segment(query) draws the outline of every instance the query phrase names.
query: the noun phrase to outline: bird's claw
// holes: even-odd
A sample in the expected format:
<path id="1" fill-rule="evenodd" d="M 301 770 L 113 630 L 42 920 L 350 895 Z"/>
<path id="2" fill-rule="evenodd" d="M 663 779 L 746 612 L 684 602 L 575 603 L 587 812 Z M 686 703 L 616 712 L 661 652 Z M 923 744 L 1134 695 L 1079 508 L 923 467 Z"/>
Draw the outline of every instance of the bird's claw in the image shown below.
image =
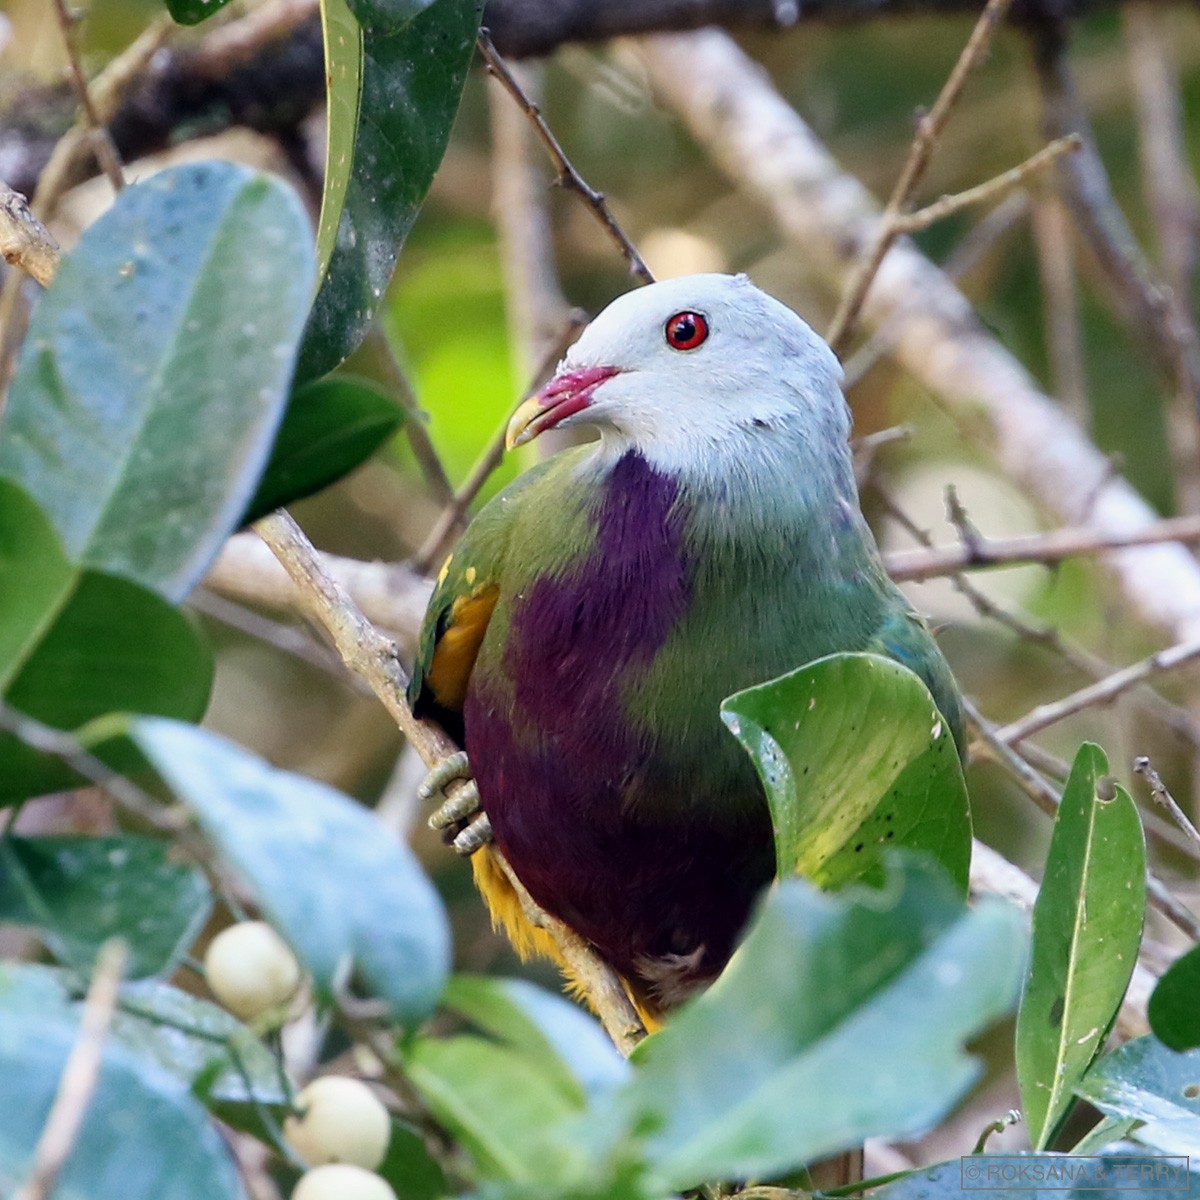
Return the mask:
<path id="1" fill-rule="evenodd" d="M 459 855 L 469 856 L 491 840 L 492 834 L 490 823 L 485 813 L 481 813 L 479 790 L 471 774 L 467 753 L 461 751 L 447 757 L 430 770 L 417 789 L 418 798 L 427 802 L 440 795 L 445 796 L 445 788 L 457 781 L 462 784 L 429 816 L 428 823 L 432 829 L 445 831 Z"/>

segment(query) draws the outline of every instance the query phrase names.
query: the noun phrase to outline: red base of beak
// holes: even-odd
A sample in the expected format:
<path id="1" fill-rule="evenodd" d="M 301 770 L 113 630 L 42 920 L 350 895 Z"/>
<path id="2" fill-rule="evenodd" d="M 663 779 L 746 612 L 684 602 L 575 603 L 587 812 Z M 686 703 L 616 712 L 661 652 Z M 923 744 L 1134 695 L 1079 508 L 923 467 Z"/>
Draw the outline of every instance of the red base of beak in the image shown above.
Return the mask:
<path id="1" fill-rule="evenodd" d="M 543 388 L 519 407 L 509 424 L 505 442 L 509 449 L 525 444 L 588 406 L 597 387 L 618 373 L 614 367 L 590 367 L 556 376 Z"/>

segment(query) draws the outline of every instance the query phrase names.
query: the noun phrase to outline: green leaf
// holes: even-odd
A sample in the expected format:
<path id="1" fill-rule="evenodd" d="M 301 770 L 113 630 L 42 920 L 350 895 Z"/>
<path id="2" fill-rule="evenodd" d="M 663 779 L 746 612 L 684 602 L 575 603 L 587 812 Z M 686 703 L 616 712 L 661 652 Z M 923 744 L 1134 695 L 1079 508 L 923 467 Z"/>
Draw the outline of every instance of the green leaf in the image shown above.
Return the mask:
<path id="1" fill-rule="evenodd" d="M 567 1093 L 583 1104 L 585 1097 L 600 1100 L 629 1077 L 629 1068 L 596 1020 L 571 1002 L 520 979 L 458 975 L 452 978 L 441 1000 L 445 1006 L 467 1018 L 480 1029 L 528 1056 Z"/>
<path id="2" fill-rule="evenodd" d="M 176 601 L 186 594 L 237 522 L 254 490 L 282 414 L 313 279 L 311 231 L 294 191 L 275 179 L 229 163 L 213 162 L 173 167 L 119 194 L 113 207 L 84 233 L 35 311 L 0 431 L 0 473 L 18 481 L 41 505 L 59 533 L 68 560 L 80 565 L 132 579 Z"/>
<path id="3" fill-rule="evenodd" d="M 114 937 L 124 938 L 129 951 L 126 974 L 135 978 L 168 973 L 197 937 L 212 908 L 212 896 L 203 874 L 194 868 L 167 862 L 169 844 L 157 839 L 129 835 L 117 837 L 0 838 L 0 920 L 35 926 L 54 955 L 62 962 L 89 973 L 101 944 Z"/>
<path id="4" fill-rule="evenodd" d="M 762 780 L 775 826 L 777 865 L 780 878 L 796 873 L 825 887 L 838 887 L 858 878 L 879 879 L 881 853 L 896 846 L 928 852 L 942 863 L 965 895 L 971 850 L 971 825 L 966 789 L 953 738 L 923 682 L 911 671 L 893 660 L 870 654 L 837 654 L 818 660 L 780 678 L 729 697 L 722 705 L 722 719 L 749 753 Z"/>
<path id="5" fill-rule="evenodd" d="M 111 1031 L 113 1038 L 148 1056 L 183 1083 L 217 1116 L 240 1130 L 261 1134 L 263 1126 L 257 1112 L 264 1107 L 279 1117 L 290 1104 L 291 1097 L 277 1059 L 248 1028 L 221 1007 L 155 980 L 123 986 Z"/>
<path id="6" fill-rule="evenodd" d="M 574 1177 L 584 1153 L 582 1147 L 573 1153 L 569 1141 L 559 1136 L 564 1123 L 583 1114 L 576 1089 L 563 1089 L 560 1072 L 544 1070 L 544 1063 L 513 1048 L 470 1035 L 442 1039 L 424 1038 L 414 1041 L 404 1063 L 407 1075 L 439 1122 L 459 1139 L 486 1174 L 511 1182 L 545 1186 Z"/>
<path id="7" fill-rule="evenodd" d="M 1200 1047 L 1200 946 L 1196 946 L 1177 959 L 1160 979 L 1151 995 L 1148 1007 L 1148 1016 L 1151 1028 L 1158 1039 L 1173 1050 L 1184 1051 Z"/>
<path id="8" fill-rule="evenodd" d="M 1195 1154 L 1200 1142 L 1200 1049 L 1179 1053 L 1168 1048 L 1150 1034 L 1124 1044 L 1098 1060 L 1076 1086 L 1077 1093 L 1108 1115 L 1119 1118 L 1132 1118 L 1145 1123 L 1132 1132 L 1137 1140 L 1168 1154 Z"/>
<path id="9" fill-rule="evenodd" d="M 67 1200 L 242 1200 L 244 1193 L 227 1148 L 202 1106 L 190 1095 L 186 1086 L 162 1069 L 152 1058 L 114 1039 L 105 1040 L 99 1076 L 80 1129 L 57 1182 L 55 1196 Z M 0 963 L 0 1195 L 12 1195 L 29 1174 L 33 1154 L 55 1096 L 67 1057 L 78 1035 L 79 1011 L 51 972 Z"/>
<path id="10" fill-rule="evenodd" d="M 64 555 L 52 525 L 36 503 L 16 483 L 0 478 L 0 693 L 7 704 L 55 728 L 71 730 L 115 709 L 196 720 L 203 714 L 211 686 L 212 662 L 209 650 L 190 620 L 156 595 L 127 580 L 73 566 Z M 0 733 L 0 806 L 79 784 L 79 777 L 63 763 L 26 746 L 7 733 Z"/>
<path id="11" fill-rule="evenodd" d="M 397 23 L 418 4 L 357 0 L 353 13 L 346 0 L 322 0 L 329 92 L 328 154 L 317 245 L 322 278 L 305 337 L 299 373 L 304 380 L 325 374 L 348 356 L 363 338 L 391 278 L 398 254 L 441 161 L 457 109 L 479 25 L 478 0 L 436 0 L 405 24 Z"/>
<path id="12" fill-rule="evenodd" d="M 316 492 L 345 475 L 370 457 L 400 426 L 405 415 L 389 397 L 368 381 L 350 376 L 339 375 L 302 385 L 292 395 L 265 471 L 243 521 L 248 523 L 295 500 Z"/>
<path id="13" fill-rule="evenodd" d="M 1026 949 L 1021 919 L 1016 910 L 996 900 L 967 909 L 942 871 L 916 857 L 890 855 L 883 891 L 860 886 L 830 895 L 797 878 L 782 881 L 768 893 L 749 931 L 721 978 L 635 1051 L 635 1080 L 600 1119 L 609 1128 L 609 1144 L 616 1148 L 643 1129 L 651 1167 L 664 1189 L 685 1190 L 711 1179 L 768 1178 L 861 1143 L 867 1136 L 908 1137 L 923 1131 L 944 1115 L 979 1075 L 979 1065 L 962 1051 L 966 1040 L 1013 1007 Z"/>
<path id="14" fill-rule="evenodd" d="M 437 1002 L 448 970 L 450 934 L 439 898 L 408 847 L 385 832 L 373 815 L 340 792 L 306 777 L 279 770 L 224 739 L 190 725 L 153 718 L 139 718 L 129 723 L 129 735 L 176 794 L 192 808 L 205 832 L 251 886 L 265 912 L 310 971 L 322 996 L 329 999 L 348 957 L 398 1021 L 411 1022 L 427 1016 Z"/>
<path id="15" fill-rule="evenodd" d="M 1034 907 L 1032 953 L 1017 1023 L 1016 1058 L 1020 1091 L 1031 1142 L 1036 1149 L 1049 1145 L 1073 1098 L 1074 1089 L 1102 1045 L 1124 995 L 1138 955 L 1145 904 L 1145 847 L 1141 825 L 1133 800 L 1123 788 L 1107 780 L 1108 762 L 1101 748 L 1085 743 L 1077 753 L 1055 822 L 1043 881 Z"/>
<path id="16" fill-rule="evenodd" d="M 1136 1151 L 1134 1147 L 1116 1146 L 1104 1154 L 1082 1158 L 1072 1155 L 1043 1152 L 1035 1155 L 971 1155 L 923 1169 L 872 1194 L 878 1200 L 1135 1200 L 1148 1200 L 1157 1195 L 1166 1200 L 1183 1200 L 1200 1197 L 1200 1175 L 1193 1171 L 1190 1177 L 1184 1161 L 1171 1162 Z"/>
<path id="17" fill-rule="evenodd" d="M 399 1200 L 438 1200 L 450 1194 L 442 1168 L 433 1157 L 420 1133 L 407 1125 L 393 1121 L 391 1137 L 385 1159 L 376 1170 L 391 1186 Z"/>
<path id="18" fill-rule="evenodd" d="M 166 6 L 172 18 L 176 23 L 189 26 L 199 24 L 221 10 L 230 0 L 165 0 Z"/>

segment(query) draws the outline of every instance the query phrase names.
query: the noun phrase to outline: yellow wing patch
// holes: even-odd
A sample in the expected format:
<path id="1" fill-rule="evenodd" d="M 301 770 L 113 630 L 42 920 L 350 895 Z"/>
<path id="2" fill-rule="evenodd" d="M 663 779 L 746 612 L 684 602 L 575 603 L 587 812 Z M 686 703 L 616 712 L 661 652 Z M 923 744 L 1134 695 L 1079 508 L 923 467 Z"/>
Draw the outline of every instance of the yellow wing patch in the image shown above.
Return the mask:
<path id="1" fill-rule="evenodd" d="M 448 709 L 460 711 L 463 705 L 471 672 L 499 594 L 499 586 L 492 584 L 470 595 L 457 598 L 452 604 L 446 626 L 436 645 L 425 681 L 438 704 Z M 468 568 L 468 576 L 474 574 L 473 569 Z"/>

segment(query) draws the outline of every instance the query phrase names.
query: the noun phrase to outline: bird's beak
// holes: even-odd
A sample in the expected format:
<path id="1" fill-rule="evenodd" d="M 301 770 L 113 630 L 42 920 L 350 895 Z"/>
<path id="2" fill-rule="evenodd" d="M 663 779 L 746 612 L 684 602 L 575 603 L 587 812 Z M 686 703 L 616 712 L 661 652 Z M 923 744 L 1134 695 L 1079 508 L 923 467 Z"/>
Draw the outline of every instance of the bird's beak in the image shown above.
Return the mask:
<path id="1" fill-rule="evenodd" d="M 604 366 L 584 368 L 559 374 L 537 393 L 522 403 L 511 419 L 506 431 L 506 448 L 510 450 L 530 442 L 544 432 L 584 409 L 589 405 L 598 386 L 618 373 L 618 368 Z"/>

